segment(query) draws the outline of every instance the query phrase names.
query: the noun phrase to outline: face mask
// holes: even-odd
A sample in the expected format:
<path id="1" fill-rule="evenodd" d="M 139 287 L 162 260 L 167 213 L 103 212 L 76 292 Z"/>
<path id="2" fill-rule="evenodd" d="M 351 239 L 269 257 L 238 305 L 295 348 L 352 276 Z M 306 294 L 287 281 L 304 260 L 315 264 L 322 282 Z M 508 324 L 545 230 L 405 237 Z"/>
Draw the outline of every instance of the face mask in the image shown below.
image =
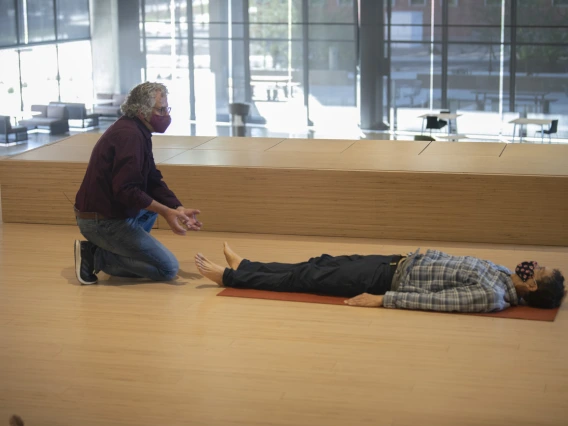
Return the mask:
<path id="1" fill-rule="evenodd" d="M 169 126 L 171 122 L 171 116 L 169 115 L 163 115 L 163 116 L 152 114 L 152 115 L 149 122 L 155 132 L 160 133 L 164 133 L 167 129 Z"/>
<path id="2" fill-rule="evenodd" d="M 535 261 L 526 261 L 521 263 L 516 267 L 515 272 L 524 283 L 530 278 L 534 276 L 535 269 L 538 267 L 538 263 Z"/>

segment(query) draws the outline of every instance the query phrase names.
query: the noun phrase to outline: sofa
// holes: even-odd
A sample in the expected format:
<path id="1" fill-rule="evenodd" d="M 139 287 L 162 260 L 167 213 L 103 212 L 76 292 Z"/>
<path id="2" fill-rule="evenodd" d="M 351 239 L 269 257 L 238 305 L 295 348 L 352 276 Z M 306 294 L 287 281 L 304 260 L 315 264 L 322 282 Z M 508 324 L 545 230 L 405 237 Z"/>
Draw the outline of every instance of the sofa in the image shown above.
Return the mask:
<path id="1" fill-rule="evenodd" d="M 99 118 L 100 114 L 92 113 L 89 114 L 87 111 L 84 103 L 51 102 L 49 105 L 64 106 L 67 108 L 69 116 L 68 118 L 70 127 L 82 127 L 80 128 L 99 126 Z M 74 124 L 77 123 L 80 121 L 80 126 L 76 125 Z"/>
<path id="2" fill-rule="evenodd" d="M 38 128 L 48 128 L 51 135 L 54 135 L 69 132 L 69 115 L 67 107 L 58 105 L 32 105 L 30 110 L 39 112 L 42 114 L 36 115 L 32 118 L 20 121 L 19 124 L 27 127 L 31 129 Z"/>
<path id="3" fill-rule="evenodd" d="M 93 110 L 94 113 L 104 117 L 114 117 L 112 118 L 120 117 L 122 114 L 120 110 L 120 107 L 125 100 L 127 95 L 122 94 L 118 94 L 98 93 L 96 97 L 95 104 Z"/>
<path id="4" fill-rule="evenodd" d="M 23 141 L 28 139 L 27 127 L 21 126 L 16 127 L 12 127 L 10 117 L 0 115 L 0 135 L 3 139 L 0 139 L 0 143 L 7 143 L 14 142 Z M 10 139 L 10 135 L 14 135 L 12 139 Z"/>

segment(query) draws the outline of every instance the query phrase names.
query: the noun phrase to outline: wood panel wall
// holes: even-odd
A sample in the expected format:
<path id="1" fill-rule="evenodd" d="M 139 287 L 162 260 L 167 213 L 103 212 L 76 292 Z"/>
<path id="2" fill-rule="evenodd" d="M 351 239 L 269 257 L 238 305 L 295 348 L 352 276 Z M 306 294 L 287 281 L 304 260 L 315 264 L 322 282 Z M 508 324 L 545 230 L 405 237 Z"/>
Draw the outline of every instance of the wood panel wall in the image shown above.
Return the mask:
<path id="1" fill-rule="evenodd" d="M 205 228 L 209 231 L 374 238 L 552 245 L 568 246 L 568 176 L 533 176 L 367 171 L 289 169 L 251 167 L 174 166 L 165 164 L 160 167 L 166 181 L 186 206 L 200 208 Z M 1 167 L 3 222 L 59 224 L 75 224 L 72 205 L 86 167 L 85 163 L 2 161 Z M 168 224 L 160 220 L 157 227 L 165 228 Z"/>

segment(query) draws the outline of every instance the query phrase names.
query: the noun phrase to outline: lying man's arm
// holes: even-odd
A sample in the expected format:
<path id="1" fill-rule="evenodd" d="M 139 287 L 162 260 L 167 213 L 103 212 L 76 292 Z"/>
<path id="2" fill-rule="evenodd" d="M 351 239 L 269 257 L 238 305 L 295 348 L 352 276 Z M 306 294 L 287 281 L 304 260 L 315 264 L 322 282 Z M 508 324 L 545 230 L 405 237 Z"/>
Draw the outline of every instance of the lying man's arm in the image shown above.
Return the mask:
<path id="1" fill-rule="evenodd" d="M 384 297 L 382 305 L 386 308 L 398 308 L 416 310 L 426 310 L 444 312 L 486 312 L 499 311 L 507 308 L 511 305 L 504 298 L 506 293 L 497 289 L 489 290 L 477 284 L 468 286 L 448 289 L 437 292 L 426 292 L 422 293 L 412 292 L 387 292 Z"/>
<path id="2" fill-rule="evenodd" d="M 393 292 L 388 292 L 383 296 L 364 293 L 345 301 L 346 305 L 364 307 L 376 307 L 395 308 L 417 310 L 426 310 L 444 312 L 489 312 L 502 310 L 507 308 L 511 305 L 504 300 L 504 294 L 500 294 L 488 291 L 480 286 L 469 286 L 449 289 L 433 293 Z"/>

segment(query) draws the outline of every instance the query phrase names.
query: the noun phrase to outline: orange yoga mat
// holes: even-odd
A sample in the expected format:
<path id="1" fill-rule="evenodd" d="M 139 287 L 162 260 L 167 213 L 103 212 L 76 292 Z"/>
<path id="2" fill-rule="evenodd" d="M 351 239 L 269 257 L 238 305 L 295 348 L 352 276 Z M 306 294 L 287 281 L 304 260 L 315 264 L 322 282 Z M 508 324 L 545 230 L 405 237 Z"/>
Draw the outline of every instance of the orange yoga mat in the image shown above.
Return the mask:
<path id="1" fill-rule="evenodd" d="M 261 299 L 287 301 L 313 303 L 342 305 L 348 307 L 344 302 L 345 298 L 329 296 L 301 293 L 273 292 L 269 291 L 246 289 L 226 288 L 217 295 L 220 296 Z M 516 306 L 499 312 L 491 313 L 476 313 L 467 315 L 484 316 L 502 318 L 531 320 L 538 321 L 554 321 L 559 309 L 539 309 L 526 306 Z M 455 313 L 462 315 L 462 313 Z"/>

